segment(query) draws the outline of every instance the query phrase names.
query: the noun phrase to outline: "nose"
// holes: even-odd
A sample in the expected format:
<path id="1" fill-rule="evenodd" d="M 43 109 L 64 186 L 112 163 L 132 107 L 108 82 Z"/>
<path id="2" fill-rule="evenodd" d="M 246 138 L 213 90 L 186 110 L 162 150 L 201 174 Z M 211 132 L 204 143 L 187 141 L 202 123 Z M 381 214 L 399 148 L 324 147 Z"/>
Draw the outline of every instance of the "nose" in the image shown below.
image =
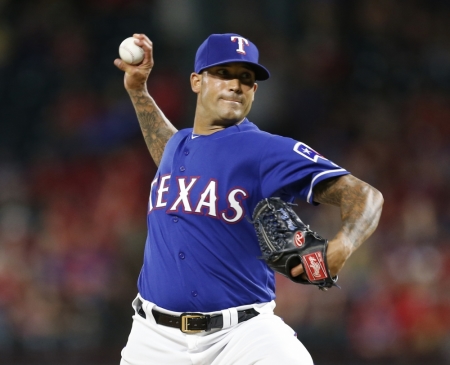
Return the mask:
<path id="1" fill-rule="evenodd" d="M 239 92 L 241 91 L 241 83 L 238 78 L 235 78 L 228 80 L 228 86 L 230 91 Z"/>

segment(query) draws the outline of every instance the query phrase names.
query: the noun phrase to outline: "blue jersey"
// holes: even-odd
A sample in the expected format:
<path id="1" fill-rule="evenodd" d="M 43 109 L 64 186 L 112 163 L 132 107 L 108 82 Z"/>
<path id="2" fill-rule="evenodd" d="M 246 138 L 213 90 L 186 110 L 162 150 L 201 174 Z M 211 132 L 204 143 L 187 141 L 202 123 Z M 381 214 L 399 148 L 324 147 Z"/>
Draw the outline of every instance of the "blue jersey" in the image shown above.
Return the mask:
<path id="1" fill-rule="evenodd" d="M 261 131 L 246 119 L 241 123 L 209 135 L 193 136 L 191 128 L 178 131 L 167 143 L 161 162 L 151 186 L 147 220 L 148 230 L 143 265 L 138 282 L 138 289 L 143 298 L 169 310 L 183 312 L 210 312 L 232 307 L 270 301 L 275 298 L 275 286 L 274 273 L 259 257 L 261 253 L 253 226 L 245 217 L 251 217 L 254 207 L 263 198 L 277 196 L 287 201 L 292 201 L 297 197 L 313 204 L 313 187 L 322 180 L 350 173 L 323 157 L 304 143 Z"/>

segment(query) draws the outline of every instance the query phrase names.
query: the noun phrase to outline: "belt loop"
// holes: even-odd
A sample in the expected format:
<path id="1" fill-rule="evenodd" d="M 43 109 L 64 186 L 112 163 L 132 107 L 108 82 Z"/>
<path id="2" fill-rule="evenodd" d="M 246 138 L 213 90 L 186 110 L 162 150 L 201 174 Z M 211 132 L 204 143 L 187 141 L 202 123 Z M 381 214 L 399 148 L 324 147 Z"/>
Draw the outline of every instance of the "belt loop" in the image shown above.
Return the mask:
<path id="1" fill-rule="evenodd" d="M 224 329 L 230 327 L 231 325 L 231 314 L 229 309 L 226 309 L 221 311 L 223 319 L 223 324 L 222 328 Z"/>
<path id="2" fill-rule="evenodd" d="M 149 313 L 150 313 L 151 316 L 151 308 L 149 311 L 149 308 L 148 308 L 150 304 L 148 301 L 144 301 L 146 302 L 142 302 L 142 308 L 146 314 Z"/>
<path id="3" fill-rule="evenodd" d="M 230 326 L 236 326 L 234 325 L 238 324 L 238 313 L 236 308 L 229 308 L 230 316 Z"/>

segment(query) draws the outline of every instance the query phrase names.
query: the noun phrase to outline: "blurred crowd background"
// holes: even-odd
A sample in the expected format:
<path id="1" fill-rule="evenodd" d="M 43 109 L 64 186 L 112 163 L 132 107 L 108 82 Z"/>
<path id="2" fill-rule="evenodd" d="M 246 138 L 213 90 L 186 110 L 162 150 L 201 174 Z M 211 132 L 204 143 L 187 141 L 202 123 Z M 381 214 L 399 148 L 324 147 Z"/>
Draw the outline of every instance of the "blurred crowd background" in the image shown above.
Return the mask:
<path id="1" fill-rule="evenodd" d="M 75 0 L 0 0 L 0 364 L 118 364 L 131 327 L 131 302 L 137 292 L 136 283 L 141 264 L 146 233 L 146 208 L 150 184 L 156 169 L 146 149 L 133 108 L 123 87 L 123 74 L 113 65 L 121 41 L 134 33 L 146 33 L 153 42 L 155 65 L 147 87 L 177 129 L 192 126 L 195 97 L 188 84 L 197 47 L 211 33 L 237 32 L 255 42 L 260 50 L 260 61 L 270 69 L 272 78 L 260 84 L 249 119 L 265 130 L 301 140 L 380 190 L 386 199 L 378 231 L 351 257 L 340 275 L 341 288 L 323 293 L 312 287 L 296 285 L 278 276 L 277 313 L 294 328 L 318 364 L 450 364 L 450 21 L 450 1 L 439 0 Z M 340 226 L 339 210 L 331 207 L 313 207 L 300 201 L 296 209 L 313 228 L 330 238 Z"/>

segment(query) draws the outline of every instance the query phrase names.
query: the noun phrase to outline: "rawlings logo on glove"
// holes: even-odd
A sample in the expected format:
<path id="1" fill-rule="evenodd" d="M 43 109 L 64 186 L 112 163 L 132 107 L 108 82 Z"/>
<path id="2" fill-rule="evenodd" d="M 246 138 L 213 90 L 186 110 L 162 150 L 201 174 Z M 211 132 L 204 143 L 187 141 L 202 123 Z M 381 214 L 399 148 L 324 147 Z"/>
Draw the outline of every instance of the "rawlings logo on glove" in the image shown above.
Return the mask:
<path id="1" fill-rule="evenodd" d="M 291 204 L 285 202 L 278 198 L 273 197 L 264 199 L 258 203 L 254 210 L 252 223 L 255 229 L 262 253 L 262 259 L 275 271 L 287 277 L 296 283 L 317 285 L 321 290 L 326 290 L 333 286 L 337 286 L 338 276 L 332 277 L 327 266 L 326 255 L 328 241 L 320 236 L 303 223 L 291 207 Z M 299 264 L 303 266 L 307 279 L 300 276 L 293 277 L 290 270 Z"/>

